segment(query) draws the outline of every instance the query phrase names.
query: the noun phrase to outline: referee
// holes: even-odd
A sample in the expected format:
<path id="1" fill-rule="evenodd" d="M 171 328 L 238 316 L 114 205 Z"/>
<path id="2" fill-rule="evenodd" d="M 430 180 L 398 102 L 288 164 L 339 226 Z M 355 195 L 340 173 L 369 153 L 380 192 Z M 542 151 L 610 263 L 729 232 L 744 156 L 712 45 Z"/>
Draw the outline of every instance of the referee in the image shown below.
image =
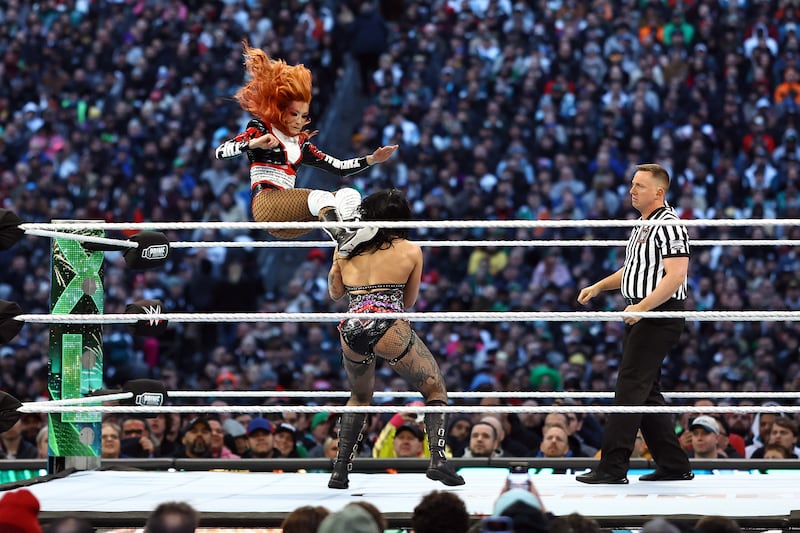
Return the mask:
<path id="1" fill-rule="evenodd" d="M 683 226 L 657 225 L 642 225 L 634 228 L 626 248 L 625 262 L 620 270 L 580 291 L 578 301 L 583 305 L 601 292 L 620 288 L 627 305 L 624 312 L 671 311 L 682 310 L 687 290 L 686 282 L 690 250 L 687 229 Z M 640 481 L 669 481 L 690 480 L 694 477 L 686 454 L 681 448 L 674 431 L 670 415 L 666 413 L 612 413 L 607 416 L 603 434 L 601 458 L 597 468 L 590 472 L 576 477 L 578 481 L 591 484 L 628 484 L 627 470 L 639 427 L 657 465 L 655 472 L 639 477 Z M 660 389 L 661 364 L 664 358 L 678 341 L 684 328 L 685 318 L 648 318 L 626 317 L 614 405 L 631 406 L 666 405 Z M 632 180 L 630 191 L 633 208 L 641 213 L 641 220 L 678 220 L 675 210 L 665 202 L 670 182 L 669 174 L 662 166 L 655 164 L 638 165 Z"/>

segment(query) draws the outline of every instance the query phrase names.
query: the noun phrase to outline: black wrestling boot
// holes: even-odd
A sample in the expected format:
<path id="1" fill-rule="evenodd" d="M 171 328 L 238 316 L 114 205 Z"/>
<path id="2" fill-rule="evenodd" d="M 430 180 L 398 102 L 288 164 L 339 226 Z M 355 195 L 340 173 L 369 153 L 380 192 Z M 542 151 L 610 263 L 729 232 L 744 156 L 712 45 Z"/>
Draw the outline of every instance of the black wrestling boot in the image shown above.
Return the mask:
<path id="1" fill-rule="evenodd" d="M 339 448 L 337 456 L 332 468 L 332 473 L 328 485 L 329 488 L 340 489 L 346 489 L 349 485 L 348 475 L 351 468 L 353 460 L 357 452 L 357 448 L 362 436 L 362 432 L 366 419 L 366 413 L 346 413 L 341 416 L 339 432 Z"/>
<path id="2" fill-rule="evenodd" d="M 448 486 L 455 486 L 464 485 L 465 481 L 446 460 L 445 450 L 446 440 L 445 423 L 446 417 L 445 413 L 434 413 L 425 413 L 424 420 L 429 443 L 429 448 L 431 457 L 429 466 L 426 472 L 427 477 L 435 481 L 439 481 Z M 445 405 L 445 403 L 440 401 L 432 401 L 427 404 L 428 406 L 441 405 Z"/>
<path id="3" fill-rule="evenodd" d="M 352 229 L 340 227 L 335 228 L 325 228 L 325 230 L 338 245 L 338 255 L 342 257 L 347 257 L 357 245 L 370 240 L 377 234 L 379 228 L 375 227 Z M 319 215 L 320 221 L 325 222 L 341 222 L 342 220 L 335 208 L 328 208 Z"/>

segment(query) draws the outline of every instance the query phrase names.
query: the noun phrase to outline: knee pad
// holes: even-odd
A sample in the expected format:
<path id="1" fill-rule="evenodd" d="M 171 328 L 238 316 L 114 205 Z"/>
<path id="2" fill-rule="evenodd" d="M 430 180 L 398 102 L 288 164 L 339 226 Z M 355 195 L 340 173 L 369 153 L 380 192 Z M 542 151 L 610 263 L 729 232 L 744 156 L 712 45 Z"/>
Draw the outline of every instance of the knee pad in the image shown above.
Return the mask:
<path id="1" fill-rule="evenodd" d="M 314 216 L 319 216 L 320 211 L 327 207 L 335 207 L 335 202 L 334 195 L 327 191 L 317 190 L 313 190 L 309 193 L 307 202 L 310 213 Z"/>

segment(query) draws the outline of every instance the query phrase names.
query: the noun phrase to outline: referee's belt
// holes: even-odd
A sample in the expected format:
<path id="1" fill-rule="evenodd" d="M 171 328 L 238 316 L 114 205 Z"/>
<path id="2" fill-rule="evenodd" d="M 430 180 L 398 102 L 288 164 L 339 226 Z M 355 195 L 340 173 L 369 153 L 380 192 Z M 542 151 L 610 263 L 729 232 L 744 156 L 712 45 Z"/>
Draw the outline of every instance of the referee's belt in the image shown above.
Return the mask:
<path id="1" fill-rule="evenodd" d="M 280 190 L 280 188 L 273 184 L 268 182 L 259 182 L 254 185 L 251 189 L 251 203 L 259 193 L 264 190 Z"/>
<path id="2" fill-rule="evenodd" d="M 653 311 L 657 310 L 672 309 L 678 309 L 683 307 L 684 301 L 673 297 L 666 301 L 660 305 L 653 309 Z M 628 305 L 635 305 L 641 302 L 645 298 L 629 298 L 625 297 L 624 300 Z"/>

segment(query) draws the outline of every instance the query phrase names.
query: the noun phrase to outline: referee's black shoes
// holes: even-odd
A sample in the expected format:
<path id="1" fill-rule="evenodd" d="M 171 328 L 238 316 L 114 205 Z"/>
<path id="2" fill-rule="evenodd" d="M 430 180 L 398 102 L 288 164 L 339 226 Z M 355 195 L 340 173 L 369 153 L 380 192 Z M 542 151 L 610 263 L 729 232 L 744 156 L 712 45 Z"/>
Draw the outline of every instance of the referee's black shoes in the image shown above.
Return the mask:
<path id="1" fill-rule="evenodd" d="M 603 472 L 599 470 L 594 470 L 588 473 L 576 476 L 577 481 L 588 484 L 628 484 L 629 482 L 626 476 L 617 476 Z"/>
<path id="2" fill-rule="evenodd" d="M 639 481 L 685 481 L 692 480 L 694 477 L 693 471 L 679 472 L 670 471 L 659 469 L 657 469 L 653 472 L 639 477 Z"/>

